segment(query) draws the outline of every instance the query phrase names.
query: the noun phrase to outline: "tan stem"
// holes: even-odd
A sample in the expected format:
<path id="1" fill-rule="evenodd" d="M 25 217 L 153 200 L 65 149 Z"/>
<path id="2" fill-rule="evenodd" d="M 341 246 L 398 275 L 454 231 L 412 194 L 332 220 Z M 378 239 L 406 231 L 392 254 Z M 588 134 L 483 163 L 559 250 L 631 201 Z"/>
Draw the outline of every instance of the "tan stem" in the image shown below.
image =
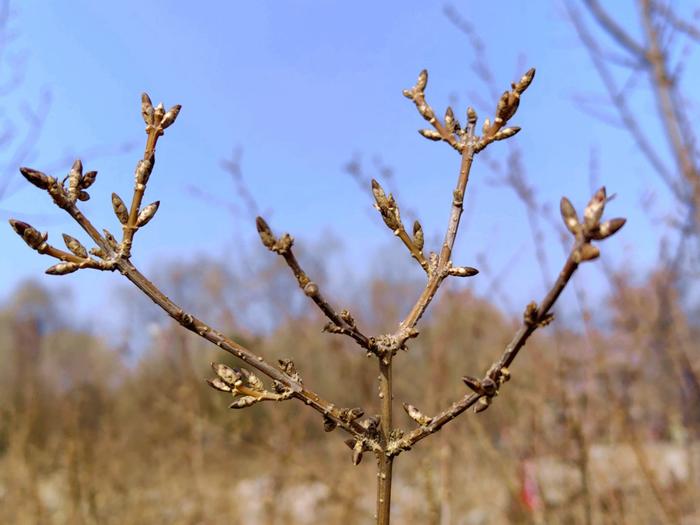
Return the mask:
<path id="1" fill-rule="evenodd" d="M 380 428 L 382 449 L 377 455 L 378 462 L 377 485 L 377 525 L 389 525 L 390 521 L 393 457 L 386 453 L 386 446 L 389 441 L 392 428 L 393 408 L 392 356 L 388 354 L 379 360 L 379 392 L 381 404 L 381 423 Z"/>

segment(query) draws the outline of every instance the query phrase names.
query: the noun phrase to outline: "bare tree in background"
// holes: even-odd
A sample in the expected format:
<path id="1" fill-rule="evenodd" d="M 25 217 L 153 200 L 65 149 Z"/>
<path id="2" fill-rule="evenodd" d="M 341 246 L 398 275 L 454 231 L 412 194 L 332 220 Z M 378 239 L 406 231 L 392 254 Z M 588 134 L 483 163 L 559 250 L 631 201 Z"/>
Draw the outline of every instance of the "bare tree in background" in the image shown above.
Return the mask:
<path id="1" fill-rule="evenodd" d="M 12 228 L 34 250 L 57 260 L 46 272 L 52 275 L 63 275 L 87 268 L 121 273 L 179 324 L 242 361 L 250 368 L 232 368 L 222 364 L 212 364 L 216 377 L 208 381 L 212 387 L 235 397 L 230 407 L 238 410 L 264 402 L 300 401 L 320 414 L 326 432 L 339 428 L 349 435 L 346 443 L 352 451 L 352 462 L 357 466 L 367 452 L 375 455 L 377 462 L 376 520 L 381 525 L 390 523 L 393 463 L 397 457 L 472 407 L 479 413 L 487 409 L 511 375 L 510 366 L 532 334 L 553 320 L 552 308 L 580 264 L 598 258 L 600 251 L 593 243 L 611 236 L 624 225 L 625 219 L 601 220 L 608 198 L 604 187 L 595 192 L 580 217 L 566 197 L 561 199 L 560 208 L 565 226 L 573 238 L 567 258 L 552 285 L 539 304 L 533 301 L 524 310 L 522 322 L 510 342 L 489 368 L 477 377 L 463 376 L 468 392 L 432 417 L 405 401 L 403 408 L 416 425 L 409 429 L 396 428 L 394 420 L 394 359 L 410 349 L 411 341 L 419 336 L 420 321 L 444 282 L 452 277 L 469 277 L 477 274 L 477 269 L 452 263 L 452 251 L 458 232 L 470 172 L 477 155 L 496 142 L 510 139 L 521 130 L 508 124 L 519 108 L 520 98 L 533 81 L 535 70 L 531 69 L 499 96 L 493 118 L 484 119 L 480 135 L 477 130 L 477 113 L 468 107 L 464 126 L 449 107 L 440 119 L 425 98 L 428 74 L 422 70 L 415 86 L 403 92 L 430 126 L 419 133 L 429 140 L 445 143 L 460 156 L 459 173 L 451 199 L 449 219 L 441 246 L 425 254 L 423 228 L 417 220 L 409 231 L 403 223 L 396 200 L 374 180 L 370 181 L 376 207 L 387 227 L 402 243 L 427 276 L 425 286 L 393 333 L 370 335 L 348 310 L 333 307 L 302 267 L 293 250 L 293 238 L 288 234 L 276 236 L 262 217 L 257 218 L 256 225 L 263 245 L 286 261 L 302 291 L 320 309 L 328 321 L 323 330 L 349 338 L 360 347 L 361 353 L 375 359 L 379 375 L 377 414 L 365 416 L 364 408 L 339 406 L 312 390 L 291 359 L 281 359 L 276 367 L 259 354 L 223 334 L 172 301 L 130 261 L 136 233 L 154 218 L 160 202 L 143 205 L 145 191 L 154 166 L 157 141 L 178 117 L 180 105 L 166 111 L 162 104 L 154 107 L 146 94 L 142 98 L 142 115 L 146 125 L 147 140 L 143 157 L 137 164 L 133 194 L 129 205 L 114 192 L 110 201 L 122 230 L 121 240 L 106 229 L 100 232 L 80 210 L 78 204 L 90 198 L 88 190 L 96 180 L 97 171 L 84 171 L 82 161 L 76 160 L 68 176 L 63 180 L 26 167 L 19 170 L 30 183 L 48 193 L 55 205 L 70 215 L 96 246 L 89 250 L 76 238 L 63 233 L 66 250 L 48 243 L 48 235 L 19 220 L 10 220 Z M 416 377 L 418 399 L 426 395 L 427 381 Z M 272 380 L 267 385 L 251 368 Z"/>
<path id="2" fill-rule="evenodd" d="M 673 303 L 676 297 L 685 298 L 687 290 L 697 290 L 700 262 L 700 152 L 694 125 L 698 112 L 697 100 L 692 98 L 694 85 L 685 77 L 692 53 L 697 51 L 700 40 L 700 27 L 696 24 L 700 10 L 693 13 L 682 12 L 683 5 L 672 1 L 636 0 L 632 3 L 638 18 L 629 20 L 613 16 L 599 0 L 581 0 L 583 11 L 572 1 L 565 2 L 571 22 L 589 55 L 608 96 L 613 124 L 625 129 L 653 171 L 664 184 L 672 198 L 673 206 L 667 211 L 672 229 L 678 236 L 674 247 L 663 240 L 659 247 L 663 269 L 655 286 L 655 292 L 661 305 L 655 324 L 656 339 L 651 346 L 661 366 L 668 368 L 677 379 L 685 423 L 695 437 L 700 436 L 700 382 L 672 319 Z M 655 119 L 655 127 L 662 131 L 660 142 L 648 124 L 639 119 L 641 115 Z M 652 112 L 648 111 L 640 97 L 635 97 L 640 91 L 651 95 L 654 105 Z"/>

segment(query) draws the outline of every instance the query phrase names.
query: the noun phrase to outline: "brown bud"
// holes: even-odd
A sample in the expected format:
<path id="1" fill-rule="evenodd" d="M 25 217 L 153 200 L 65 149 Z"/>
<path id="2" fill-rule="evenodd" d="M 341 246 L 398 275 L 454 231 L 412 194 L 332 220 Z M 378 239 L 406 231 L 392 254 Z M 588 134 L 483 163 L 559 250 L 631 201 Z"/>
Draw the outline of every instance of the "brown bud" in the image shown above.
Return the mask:
<path id="1" fill-rule="evenodd" d="M 87 189 L 96 181 L 97 171 L 90 171 L 85 173 L 81 179 L 80 184 L 80 189 Z"/>
<path id="2" fill-rule="evenodd" d="M 467 115 L 468 123 L 473 126 L 476 125 L 477 119 L 477 114 L 475 110 L 471 107 L 467 107 Z"/>
<path id="3" fill-rule="evenodd" d="M 531 301 L 526 307 L 523 316 L 524 323 L 527 325 L 531 325 L 536 324 L 539 316 L 539 307 L 535 301 Z"/>
<path id="4" fill-rule="evenodd" d="M 426 69 L 423 69 L 419 74 L 416 85 L 415 87 L 417 92 L 423 92 L 425 89 L 427 85 L 428 77 L 428 73 Z"/>
<path id="5" fill-rule="evenodd" d="M 514 136 L 522 129 L 519 127 L 508 127 L 510 128 L 505 128 L 501 130 L 494 135 L 494 140 L 504 140 Z"/>
<path id="6" fill-rule="evenodd" d="M 430 140 L 435 141 L 439 141 L 443 138 L 442 137 L 439 132 L 435 131 L 436 130 L 424 129 L 420 129 L 419 132 L 422 136 Z"/>
<path id="7" fill-rule="evenodd" d="M 160 124 L 161 129 L 165 129 L 174 123 L 181 109 L 181 105 L 175 105 L 169 110 L 165 114 Z"/>
<path id="8" fill-rule="evenodd" d="M 480 380 L 476 378 L 469 376 L 462 376 L 462 380 L 471 390 L 480 395 L 484 393 Z"/>
<path id="9" fill-rule="evenodd" d="M 145 226 L 155 215 L 159 207 L 159 201 L 155 201 L 142 209 L 137 217 L 136 226 L 141 227 Z"/>
<path id="10" fill-rule="evenodd" d="M 240 409 L 245 408 L 251 406 L 256 403 L 258 399 L 252 396 L 244 396 L 239 398 L 229 405 L 229 408 L 234 409 Z"/>
<path id="11" fill-rule="evenodd" d="M 86 201 L 90 199 L 90 195 L 85 191 L 80 191 L 77 196 L 78 200 L 82 201 Z"/>
<path id="12" fill-rule="evenodd" d="M 119 250 L 119 244 L 113 234 L 107 230 L 103 228 L 103 234 L 104 232 L 105 239 L 112 250 L 117 251 Z"/>
<path id="13" fill-rule="evenodd" d="M 253 389 L 259 391 L 264 391 L 264 384 L 262 380 L 258 376 L 246 369 L 242 368 L 240 369 L 236 369 L 241 375 L 247 384 Z"/>
<path id="14" fill-rule="evenodd" d="M 154 157 L 152 156 L 148 158 L 140 160 L 137 164 L 135 175 L 136 182 L 139 184 L 147 184 L 149 178 L 153 168 L 154 162 Z"/>
<path id="15" fill-rule="evenodd" d="M 232 390 L 231 386 L 221 379 L 222 378 L 217 377 L 215 378 L 206 380 L 209 385 L 213 388 L 220 391 L 227 392 L 231 392 Z"/>
<path id="16" fill-rule="evenodd" d="M 79 265 L 75 263 L 71 262 L 62 262 L 47 269 L 44 273 L 51 275 L 64 275 L 75 272 L 79 269 Z"/>
<path id="17" fill-rule="evenodd" d="M 162 102 L 155 107 L 153 116 L 155 125 L 159 125 L 163 118 L 165 113 L 165 110 Z"/>
<path id="18" fill-rule="evenodd" d="M 497 386 L 495 382 L 491 378 L 487 377 L 481 381 L 481 385 L 484 393 L 488 396 L 493 397 L 497 392 Z"/>
<path id="19" fill-rule="evenodd" d="M 470 277 L 475 275 L 480 272 L 475 268 L 469 267 L 451 267 L 448 271 L 448 275 L 459 277 Z"/>
<path id="20" fill-rule="evenodd" d="M 477 413 L 483 412 L 485 410 L 490 406 L 491 402 L 491 398 L 486 396 L 480 398 L 474 406 L 474 412 Z"/>
<path id="21" fill-rule="evenodd" d="M 422 227 L 418 220 L 415 220 L 413 226 L 413 241 L 416 247 L 420 251 L 422 251 L 424 246 L 424 235 Z"/>
<path id="22" fill-rule="evenodd" d="M 37 230 L 27 223 L 13 219 L 10 219 L 10 223 L 15 232 L 24 240 L 27 245 L 36 250 L 47 240 L 48 234 L 42 234 Z"/>
<path id="23" fill-rule="evenodd" d="M 449 133 L 454 133 L 455 129 L 459 129 L 459 124 L 454 117 L 454 113 L 451 107 L 448 106 L 445 113 L 444 120 L 445 126 Z"/>
<path id="24" fill-rule="evenodd" d="M 127 224 L 128 220 L 129 213 L 123 201 L 116 193 L 112 193 L 111 200 L 114 212 L 121 224 Z"/>
<path id="25" fill-rule="evenodd" d="M 592 229 L 598 224 L 603 213 L 606 201 L 606 191 L 604 185 L 592 197 L 584 211 L 584 223 L 587 229 Z"/>
<path id="26" fill-rule="evenodd" d="M 94 247 L 89 250 L 89 253 L 93 255 L 102 259 L 106 259 L 108 257 L 107 256 L 103 249 L 98 247 Z"/>
<path id="27" fill-rule="evenodd" d="M 28 181 L 37 187 L 41 189 L 47 189 L 56 180 L 41 172 L 27 167 L 20 167 L 20 172 L 26 179 Z"/>
<path id="28" fill-rule="evenodd" d="M 305 295 L 312 298 L 318 296 L 319 292 L 319 289 L 317 284 L 311 281 L 304 286 L 303 290 Z"/>
<path id="29" fill-rule="evenodd" d="M 258 216 L 256 219 L 256 227 L 259 234 L 262 242 L 265 247 L 269 249 L 273 249 L 276 243 L 276 239 L 273 234 L 270 228 L 266 222 L 262 217 Z"/>
<path id="30" fill-rule="evenodd" d="M 219 363 L 211 363 L 212 368 L 219 378 L 229 385 L 234 386 L 236 382 L 241 380 L 242 377 L 239 370 L 231 368 L 226 365 Z"/>
<path id="31" fill-rule="evenodd" d="M 522 94 L 530 85 L 535 76 L 536 71 L 535 68 L 531 68 L 531 69 L 527 71 L 515 85 L 514 88 L 518 94 Z"/>
<path id="32" fill-rule="evenodd" d="M 74 254 L 79 257 L 84 258 L 88 258 L 88 253 L 86 249 L 78 240 L 73 237 L 69 235 L 64 233 L 63 236 L 64 242 L 67 248 Z"/>
<path id="33" fill-rule="evenodd" d="M 585 243 L 576 251 L 574 257 L 576 262 L 580 262 L 593 260 L 599 257 L 600 253 L 599 249 L 595 246 L 589 243 Z"/>
<path id="34" fill-rule="evenodd" d="M 362 460 L 364 448 L 362 441 L 356 441 L 354 445 L 353 450 L 352 461 L 355 466 L 359 465 Z"/>
<path id="35" fill-rule="evenodd" d="M 600 224 L 599 228 L 595 229 L 591 233 L 591 238 L 597 240 L 601 240 L 611 236 L 624 226 L 627 220 L 623 218 L 616 218 L 604 222 Z"/>
<path id="36" fill-rule="evenodd" d="M 578 231 L 580 225 L 578 219 L 575 209 L 567 197 L 562 197 L 560 203 L 560 212 L 565 225 L 571 233 L 576 234 Z"/>
<path id="37" fill-rule="evenodd" d="M 141 112 L 144 122 L 148 125 L 153 125 L 153 121 L 154 109 L 150 98 L 147 93 L 142 93 L 141 99 L 142 101 L 141 108 Z"/>
<path id="38" fill-rule="evenodd" d="M 325 432 L 330 432 L 334 430 L 337 426 L 337 422 L 333 420 L 333 419 L 326 415 L 324 415 L 323 420 L 323 427 Z"/>
<path id="39" fill-rule="evenodd" d="M 74 163 L 69 173 L 68 180 L 69 195 L 70 195 L 72 199 L 76 199 L 79 192 L 79 188 L 80 182 L 83 177 L 82 173 L 83 169 L 82 163 L 78 158 Z"/>
<path id="40" fill-rule="evenodd" d="M 486 118 L 483 123 L 482 126 L 482 135 L 487 136 L 491 126 L 490 118 Z"/>
<path id="41" fill-rule="evenodd" d="M 410 404 L 404 403 L 403 406 L 404 409 L 409 416 L 421 426 L 428 425 L 433 419 L 425 415 L 421 412 L 414 406 Z"/>

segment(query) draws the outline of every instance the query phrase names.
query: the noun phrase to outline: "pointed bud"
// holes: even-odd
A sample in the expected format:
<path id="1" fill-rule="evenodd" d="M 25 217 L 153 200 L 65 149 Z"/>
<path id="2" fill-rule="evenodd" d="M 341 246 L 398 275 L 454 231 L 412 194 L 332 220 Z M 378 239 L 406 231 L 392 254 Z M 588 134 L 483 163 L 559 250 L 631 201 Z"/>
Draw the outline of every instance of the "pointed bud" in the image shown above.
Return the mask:
<path id="1" fill-rule="evenodd" d="M 228 406 L 231 409 L 240 409 L 245 408 L 251 406 L 256 403 L 258 399 L 252 396 L 244 396 L 239 398 Z"/>
<path id="2" fill-rule="evenodd" d="M 215 378 L 206 380 L 209 385 L 213 388 L 220 391 L 227 392 L 231 392 L 232 388 L 224 381 L 221 378 L 217 377 Z"/>
<path id="3" fill-rule="evenodd" d="M 425 89 L 427 85 L 428 77 L 428 73 L 426 69 L 423 69 L 419 74 L 416 85 L 415 87 L 417 92 L 423 92 Z"/>
<path id="4" fill-rule="evenodd" d="M 471 106 L 467 108 L 467 116 L 468 122 L 471 126 L 475 126 L 477 121 L 477 114 L 475 110 Z"/>
<path id="5" fill-rule="evenodd" d="M 141 107 L 141 112 L 144 122 L 148 125 L 153 125 L 154 109 L 150 98 L 147 93 L 142 93 L 141 100 L 142 100 Z"/>
<path id="6" fill-rule="evenodd" d="M 154 165 L 154 157 L 152 156 L 150 157 L 139 161 L 136 168 L 135 175 L 136 182 L 139 184 L 147 184 Z"/>
<path id="7" fill-rule="evenodd" d="M 119 244 L 113 234 L 106 229 L 103 229 L 103 233 L 107 242 L 111 249 L 115 251 L 119 251 Z"/>
<path id="8" fill-rule="evenodd" d="M 86 249 L 78 240 L 73 237 L 69 235 L 64 233 L 63 236 L 64 242 L 67 248 L 74 254 L 79 257 L 84 258 L 88 258 L 88 253 Z"/>
<path id="9" fill-rule="evenodd" d="M 603 185 L 592 197 L 584 211 L 584 223 L 587 228 L 590 229 L 594 228 L 598 224 L 603 213 L 606 201 L 606 191 Z"/>
<path id="10" fill-rule="evenodd" d="M 23 176 L 31 183 L 37 187 L 41 189 L 47 189 L 56 180 L 41 172 L 27 167 L 19 167 L 20 171 Z"/>
<path id="11" fill-rule="evenodd" d="M 80 188 L 84 190 L 87 189 L 96 181 L 97 171 L 90 171 L 85 173 L 81 179 L 80 184 Z"/>
<path id="12" fill-rule="evenodd" d="M 489 118 L 486 118 L 483 123 L 482 126 L 482 133 L 484 136 L 488 136 L 487 135 L 491 126 L 491 123 Z"/>
<path id="13" fill-rule="evenodd" d="M 81 201 L 87 201 L 90 199 L 90 195 L 85 191 L 80 191 L 77 196 L 77 199 Z"/>
<path id="14" fill-rule="evenodd" d="M 521 94 L 529 87 L 535 76 L 536 71 L 535 68 L 531 68 L 525 73 L 514 87 L 515 91 L 519 94 Z"/>
<path id="15" fill-rule="evenodd" d="M 477 394 L 481 395 L 485 392 L 482 387 L 481 382 L 479 379 L 469 376 L 462 376 L 462 380 L 471 390 Z"/>
<path id="16" fill-rule="evenodd" d="M 98 247 L 94 247 L 89 250 L 89 253 L 97 257 L 102 259 L 106 259 L 108 257 L 107 256 L 103 249 Z"/>
<path id="17" fill-rule="evenodd" d="M 262 217 L 258 216 L 256 219 L 256 227 L 259 234 L 262 242 L 265 247 L 269 249 L 273 249 L 276 243 L 276 239 L 273 234 L 269 226 L 266 222 Z"/>
<path id="18" fill-rule="evenodd" d="M 490 406 L 491 402 L 491 398 L 485 396 L 480 398 L 474 406 L 474 412 L 477 413 L 483 412 L 485 410 Z"/>
<path id="19" fill-rule="evenodd" d="M 362 441 L 357 440 L 355 443 L 353 449 L 352 461 L 355 466 L 359 465 L 362 460 L 364 448 Z"/>
<path id="20" fill-rule="evenodd" d="M 469 267 L 451 267 L 448 271 L 448 275 L 459 277 L 470 277 L 475 275 L 480 272 L 475 268 Z"/>
<path id="21" fill-rule="evenodd" d="M 182 105 L 175 105 L 165 114 L 162 120 L 160 125 L 161 129 L 165 129 L 174 123 L 180 111 Z"/>
<path id="22" fill-rule="evenodd" d="M 165 114 L 165 110 L 162 102 L 155 107 L 154 112 L 154 124 L 159 126 Z"/>
<path id="23" fill-rule="evenodd" d="M 385 193 L 382 187 L 374 177 L 371 181 L 371 186 L 373 194 L 378 205 L 380 209 L 388 207 L 388 201 Z"/>
<path id="24" fill-rule="evenodd" d="M 508 127 L 510 128 L 505 128 L 501 130 L 494 135 L 494 140 L 504 140 L 514 136 L 522 129 L 519 127 Z"/>
<path id="25" fill-rule="evenodd" d="M 10 223 L 15 232 L 23 239 L 28 246 L 35 250 L 37 249 L 46 242 L 48 236 L 46 233 L 42 234 L 37 230 L 27 223 L 13 219 L 10 219 Z"/>
<path id="26" fill-rule="evenodd" d="M 68 182 L 69 194 L 72 199 L 77 198 L 79 192 L 79 188 L 80 182 L 83 176 L 82 172 L 83 170 L 82 162 L 78 158 L 73 164 L 68 177 Z"/>
<path id="27" fill-rule="evenodd" d="M 76 159 L 73 164 L 71 168 L 71 170 L 69 176 L 71 176 L 75 173 L 76 174 L 80 177 L 82 177 L 83 167 L 82 162 L 80 159 Z"/>
<path id="28" fill-rule="evenodd" d="M 430 140 L 434 141 L 438 141 L 442 139 L 440 133 L 434 130 L 426 129 L 420 129 L 419 132 L 422 136 Z"/>
<path id="29" fill-rule="evenodd" d="M 604 222 L 600 224 L 599 228 L 591 232 L 591 238 L 596 240 L 600 240 L 604 239 L 613 235 L 626 224 L 626 219 L 622 218 L 616 218 Z"/>
<path id="30" fill-rule="evenodd" d="M 455 130 L 455 126 L 456 122 L 454 118 L 454 114 L 452 108 L 448 106 L 445 113 L 444 120 L 445 126 L 450 133 L 453 133 Z"/>
<path id="31" fill-rule="evenodd" d="M 413 240 L 414 244 L 419 251 L 422 251 L 424 247 L 424 235 L 422 227 L 418 220 L 415 220 L 413 226 Z"/>
<path id="32" fill-rule="evenodd" d="M 560 204 L 560 210 L 562 218 L 566 227 L 571 233 L 576 234 L 578 231 L 580 225 L 578 219 L 575 209 L 567 197 L 562 197 Z"/>
<path id="33" fill-rule="evenodd" d="M 111 200 L 114 212 L 118 219 L 121 224 L 126 225 L 128 221 L 129 213 L 123 201 L 116 193 L 112 193 Z"/>
<path id="34" fill-rule="evenodd" d="M 326 415 L 324 415 L 323 420 L 323 427 L 325 432 L 330 432 L 334 430 L 337 426 L 337 422 L 333 420 L 333 419 Z"/>
<path id="35" fill-rule="evenodd" d="M 407 414 L 417 423 L 421 426 L 429 425 L 432 420 L 433 419 L 425 415 L 421 412 L 414 406 L 410 404 L 404 403 L 403 407 Z"/>
<path id="36" fill-rule="evenodd" d="M 159 201 L 155 201 L 142 209 L 138 216 L 136 223 L 136 227 L 143 227 L 153 218 L 157 211 L 159 207 Z"/>
<path id="37" fill-rule="evenodd" d="M 239 370 L 231 368 L 226 365 L 219 363 L 211 363 L 212 368 L 219 378 L 232 387 L 239 381 L 243 378 L 242 377 Z"/>
<path id="38" fill-rule="evenodd" d="M 64 275 L 75 272 L 79 269 L 79 265 L 75 263 L 71 262 L 62 262 L 47 269 L 44 273 L 51 275 Z"/>

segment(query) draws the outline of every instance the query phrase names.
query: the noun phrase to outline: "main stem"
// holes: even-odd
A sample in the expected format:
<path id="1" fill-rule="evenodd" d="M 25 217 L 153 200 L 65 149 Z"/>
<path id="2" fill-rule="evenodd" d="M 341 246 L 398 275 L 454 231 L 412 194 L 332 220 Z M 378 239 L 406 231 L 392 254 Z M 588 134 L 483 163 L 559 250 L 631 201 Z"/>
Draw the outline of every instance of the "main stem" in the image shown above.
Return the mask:
<path id="1" fill-rule="evenodd" d="M 379 396 L 381 400 L 381 426 L 380 424 L 382 450 L 377 453 L 378 469 L 377 478 L 377 525 L 390 525 L 392 477 L 393 457 L 386 453 L 387 444 L 389 440 L 392 427 L 393 393 L 392 370 L 392 356 L 390 352 L 379 359 Z"/>

